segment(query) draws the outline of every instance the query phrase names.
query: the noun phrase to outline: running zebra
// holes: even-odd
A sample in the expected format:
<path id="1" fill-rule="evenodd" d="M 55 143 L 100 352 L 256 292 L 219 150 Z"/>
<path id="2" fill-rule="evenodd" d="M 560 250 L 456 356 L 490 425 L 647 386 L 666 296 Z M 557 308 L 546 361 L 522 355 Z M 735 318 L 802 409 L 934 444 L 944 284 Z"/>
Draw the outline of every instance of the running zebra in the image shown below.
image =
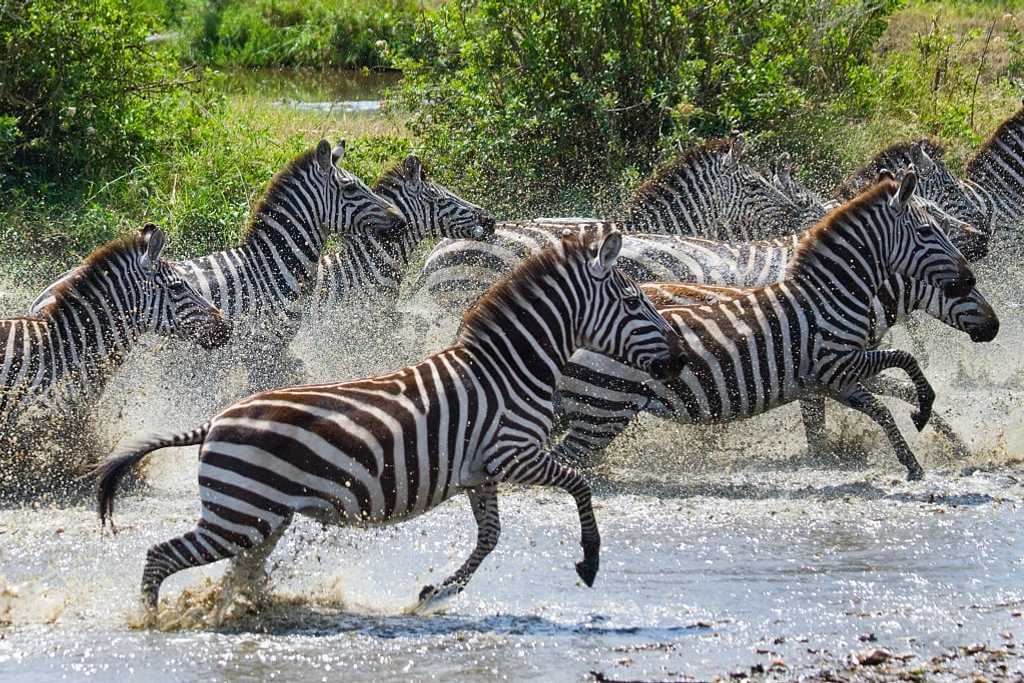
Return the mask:
<path id="1" fill-rule="evenodd" d="M 659 411 L 686 422 L 720 423 L 760 413 L 815 392 L 823 393 L 869 416 L 882 427 L 912 480 L 924 474 L 886 407 L 862 384 L 887 368 L 902 368 L 917 385 L 917 410 L 912 416 L 919 430 L 929 421 L 934 394 L 912 356 L 900 350 L 868 350 L 876 320 L 874 298 L 890 277 L 895 273 L 945 289 L 950 296 L 963 296 L 973 289 L 974 279 L 965 261 L 930 215 L 912 202 L 917 177 L 911 170 L 899 184 L 887 177 L 826 217 L 800 243 L 782 282 L 744 292 L 740 297 L 715 303 L 666 308 L 661 312 L 683 339 L 688 365 L 668 382 L 657 382 L 616 365 L 615 361 L 586 350 L 578 352 L 566 369 L 560 389 L 562 414 L 567 415 L 572 430 L 554 449 L 560 459 L 577 461 L 605 445 L 641 409 Z"/>
<path id="2" fill-rule="evenodd" d="M 96 469 L 100 520 L 109 518 L 117 483 L 130 467 L 156 448 L 201 443 L 199 474 L 201 513 L 196 529 L 148 550 L 142 585 L 143 603 L 154 609 L 162 580 L 177 571 L 232 557 L 240 559 L 246 575 L 261 575 L 263 563 L 296 512 L 333 524 L 368 526 L 397 522 L 423 513 L 461 492 L 467 493 L 479 529 L 476 547 L 466 562 L 439 586 L 425 586 L 419 594 L 421 606 L 460 592 L 499 539 L 497 485 L 503 482 L 560 487 L 575 497 L 582 530 L 583 561 L 575 567 L 583 582 L 592 586 L 598 570 L 600 541 L 588 484 L 577 472 L 560 466 L 541 450 L 553 426 L 555 381 L 580 344 L 660 377 L 678 360 L 678 340 L 635 283 L 615 269 L 622 237 L 614 232 L 602 237 L 572 233 L 522 264 L 511 277 L 494 286 L 465 317 L 456 345 L 389 375 L 339 384 L 296 387 L 260 393 L 233 405 L 191 433 L 172 436 L 149 436 Z"/>
<path id="3" fill-rule="evenodd" d="M 407 229 L 348 239 L 340 252 L 323 256 L 319 262 L 313 307 L 318 312 L 337 307 L 343 302 L 352 302 L 357 291 L 361 300 L 392 307 L 398 298 L 400 286 L 413 251 L 424 238 L 431 236 L 479 240 L 493 233 L 495 222 L 493 217 L 482 208 L 463 199 L 439 184 L 429 180 L 418 158 L 410 154 L 403 163 L 386 172 L 373 189 L 374 193 L 395 205 L 407 221 Z"/>
<path id="4" fill-rule="evenodd" d="M 928 139 L 921 139 L 916 141 L 894 144 L 882 150 L 866 164 L 852 174 L 837 190 L 836 194 L 840 202 L 853 198 L 862 190 L 872 184 L 878 172 L 885 168 L 898 174 L 913 166 L 919 178 L 918 196 L 933 202 L 945 212 L 977 229 L 972 232 L 957 233 L 951 234 L 952 241 L 970 262 L 987 256 L 992 233 L 993 212 L 979 201 L 978 189 L 957 179 L 942 159 L 946 150 L 938 143 Z M 988 180 L 980 182 L 984 186 L 990 186 Z"/>
<path id="5" fill-rule="evenodd" d="M 871 329 L 865 332 L 866 349 L 876 349 L 885 335 L 894 325 L 906 322 L 914 311 L 923 311 L 952 328 L 967 333 L 972 342 L 988 342 L 995 338 L 999 329 L 999 320 L 993 308 L 977 289 L 962 297 L 948 296 L 940 289 L 894 273 L 885 283 L 872 302 L 873 313 Z M 662 282 L 642 284 L 642 288 L 658 309 L 680 306 L 716 304 L 743 298 L 748 292 L 746 288 L 723 287 Z M 825 440 L 825 395 L 809 394 L 799 399 L 808 446 L 811 451 L 819 451 Z M 880 375 L 863 383 L 873 393 L 889 396 L 911 404 L 916 400 L 916 387 L 911 383 Z M 594 376 L 587 390 L 577 389 L 577 393 L 584 393 L 588 400 L 604 395 L 617 385 L 616 394 L 603 405 L 606 410 L 613 401 L 626 401 L 626 393 L 620 389 L 626 381 L 614 376 L 600 377 Z M 969 455 L 967 446 L 951 426 L 938 415 L 932 415 L 930 422 L 935 431 L 943 435 L 962 458 Z M 585 414 L 585 408 L 576 414 L 575 424 L 586 432 L 596 432 L 598 423 L 605 423 L 597 414 Z M 646 402 L 637 395 L 632 400 Z M 626 425 L 611 427 L 620 431 Z"/>
<path id="6" fill-rule="evenodd" d="M 743 141 L 741 137 L 732 141 L 718 140 L 690 150 L 665 169 L 641 185 L 616 213 L 622 219 L 607 225 L 626 233 L 643 233 L 653 239 L 654 235 L 683 236 L 732 241 L 781 237 L 805 228 L 825 212 L 820 208 L 795 203 L 769 180 L 742 162 Z M 413 288 L 413 298 L 439 307 L 450 314 L 459 315 L 492 283 L 511 272 L 524 258 L 557 239 L 565 225 L 541 218 L 537 221 L 500 222 L 492 237 L 481 242 L 466 240 L 442 240 L 429 254 Z"/>
<path id="7" fill-rule="evenodd" d="M 1024 222 L 1024 107 L 1001 124 L 966 165 L 966 173 L 969 186 L 980 205 L 993 213 L 994 230 L 1007 231 L 1009 247 L 1017 253 L 1021 251 L 1021 233 Z"/>
<path id="8" fill-rule="evenodd" d="M 37 316 L 0 320 L 0 347 L 5 350 L 0 367 L 0 425 L 12 425 L 28 407 L 44 406 L 48 416 L 72 413 L 101 394 L 106 382 L 140 336 L 146 331 L 186 339 L 208 349 L 222 345 L 229 339 L 231 327 L 219 311 L 188 283 L 179 267 L 160 258 L 166 241 L 163 231 L 149 223 L 134 235 L 107 243 L 90 254 L 78 268 L 42 293 Z"/>

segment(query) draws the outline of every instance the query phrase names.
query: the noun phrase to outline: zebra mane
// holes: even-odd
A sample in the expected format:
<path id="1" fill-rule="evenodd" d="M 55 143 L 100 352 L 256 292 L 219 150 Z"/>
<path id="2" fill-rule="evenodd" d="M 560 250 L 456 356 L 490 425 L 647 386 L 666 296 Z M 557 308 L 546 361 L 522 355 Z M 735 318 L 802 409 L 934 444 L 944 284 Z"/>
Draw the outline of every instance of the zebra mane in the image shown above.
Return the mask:
<path id="1" fill-rule="evenodd" d="M 899 191 L 899 185 L 895 180 L 885 179 L 870 186 L 862 191 L 855 197 L 833 209 L 814 226 L 805 232 L 802 238 L 795 248 L 786 268 L 786 278 L 790 278 L 790 273 L 806 265 L 807 260 L 811 258 L 819 241 L 823 239 L 828 232 L 845 223 L 848 216 L 857 214 L 867 207 L 878 202 L 881 198 L 894 196 Z"/>
<path id="2" fill-rule="evenodd" d="M 82 284 L 90 281 L 95 278 L 97 274 L 103 271 L 105 266 L 113 260 L 120 257 L 129 255 L 140 256 L 146 252 L 146 246 L 142 233 L 137 233 L 112 240 L 102 245 L 86 256 L 81 265 L 75 268 L 72 273 L 64 278 L 50 289 L 49 296 L 52 300 L 36 312 L 36 316 L 43 317 L 52 313 L 61 306 L 64 298 Z"/>
<path id="3" fill-rule="evenodd" d="M 846 200 L 853 199 L 874 182 L 880 169 L 885 168 L 895 172 L 902 170 L 901 168 L 894 168 L 899 160 L 904 160 L 908 163 L 913 161 L 914 148 L 920 144 L 927 155 L 936 161 L 942 160 L 946 152 L 945 146 L 941 143 L 930 138 L 921 138 L 916 140 L 906 141 L 890 145 L 875 154 L 870 161 L 860 167 L 851 174 L 839 185 L 834 194 L 839 197 Z"/>
<path id="4" fill-rule="evenodd" d="M 557 270 L 560 264 L 566 264 L 592 255 L 592 248 L 603 232 L 584 229 L 576 231 L 566 230 L 560 241 L 549 244 L 522 262 L 512 273 L 489 288 L 463 315 L 458 335 L 459 342 L 463 342 L 474 335 L 484 322 L 496 319 L 496 314 L 525 297 L 530 298 L 529 293 L 546 277 Z"/>
<path id="5" fill-rule="evenodd" d="M 258 218 L 262 213 L 270 207 L 271 201 L 282 187 L 283 187 L 310 163 L 315 162 L 316 148 L 314 147 L 300 154 L 294 158 L 281 170 L 273 176 L 261 197 L 254 205 L 249 217 L 247 225 L 242 235 L 242 242 L 244 243 L 257 232 L 259 223 Z"/>
<path id="6" fill-rule="evenodd" d="M 732 139 L 723 138 L 710 140 L 701 145 L 694 146 L 687 149 L 665 166 L 654 173 L 639 186 L 622 205 L 619 213 L 625 213 L 643 203 L 658 192 L 665 184 L 708 157 L 716 157 L 724 155 L 731 151 Z"/>
<path id="7" fill-rule="evenodd" d="M 977 166 L 985 155 L 996 145 L 998 140 L 1010 134 L 1011 130 L 1024 128 L 1024 106 L 1011 116 L 1001 123 L 989 137 L 980 147 L 973 157 L 965 164 L 966 175 L 973 178 L 975 173 L 979 170 Z"/>

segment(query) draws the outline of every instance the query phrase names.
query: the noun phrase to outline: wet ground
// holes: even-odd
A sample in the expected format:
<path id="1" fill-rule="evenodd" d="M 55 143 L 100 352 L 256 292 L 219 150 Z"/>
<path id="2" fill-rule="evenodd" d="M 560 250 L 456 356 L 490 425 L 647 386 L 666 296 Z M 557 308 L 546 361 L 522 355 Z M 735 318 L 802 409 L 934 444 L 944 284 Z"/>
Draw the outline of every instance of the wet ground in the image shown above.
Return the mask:
<path id="1" fill-rule="evenodd" d="M 928 324 L 929 376 L 940 393 L 936 406 L 971 446 L 972 457 L 957 461 L 940 437 L 912 430 L 908 406 L 888 402 L 929 476 L 911 485 L 872 425 L 834 406 L 829 413 L 833 453 L 807 455 L 796 408 L 787 408 L 731 428 L 685 428 L 645 419 L 620 440 L 594 479 L 597 514 L 605 546 L 595 588 L 583 587 L 572 566 L 580 557 L 575 507 L 564 493 L 510 488 L 501 495 L 502 541 L 466 589 L 437 615 L 409 615 L 420 588 L 453 570 L 470 551 L 476 533 L 467 502 L 459 498 L 412 522 L 377 530 L 323 529 L 307 520 L 294 525 L 273 556 L 272 595 L 258 608 L 240 599 L 217 621 L 223 564 L 181 573 L 166 582 L 159 628 L 140 628 L 136 597 L 146 548 L 190 528 L 197 514 L 195 449 L 161 451 L 151 458 L 145 472 L 149 489 L 118 501 L 119 534 L 101 533 L 93 509 L 85 504 L 17 506 L 0 510 L 0 679 L 16 681 L 66 679 L 222 680 L 416 680 L 673 681 L 714 678 L 971 680 L 1022 677 L 1024 640 L 1024 374 L 1019 353 L 1024 321 L 1016 290 L 990 293 L 1005 322 L 997 341 L 982 347 Z M 106 438 L 112 443 L 139 431 L 188 428 L 208 417 L 202 382 L 170 378 L 153 369 L 181 347 L 147 342 L 100 402 Z M 359 326 L 332 325 L 308 332 L 297 348 L 314 380 L 349 377 L 386 368 L 417 349 L 380 353 L 381 343 L 358 339 Z"/>

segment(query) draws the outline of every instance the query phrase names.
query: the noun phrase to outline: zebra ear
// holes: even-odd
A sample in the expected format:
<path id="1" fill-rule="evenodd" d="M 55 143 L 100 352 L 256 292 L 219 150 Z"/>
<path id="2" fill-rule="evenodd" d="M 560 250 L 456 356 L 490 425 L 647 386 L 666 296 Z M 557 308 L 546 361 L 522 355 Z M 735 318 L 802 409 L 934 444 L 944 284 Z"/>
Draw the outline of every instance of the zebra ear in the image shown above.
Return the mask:
<path id="1" fill-rule="evenodd" d="M 157 271 L 160 257 L 165 245 L 166 239 L 165 233 L 153 223 L 148 223 L 142 228 L 141 233 L 146 249 L 140 260 L 142 266 L 152 271 Z"/>
<path id="2" fill-rule="evenodd" d="M 332 152 L 330 144 L 327 140 L 323 139 L 318 143 L 315 153 L 317 163 L 323 173 L 327 173 L 333 168 L 332 157 Z"/>
<path id="3" fill-rule="evenodd" d="M 604 237 L 600 244 L 594 264 L 599 272 L 604 272 L 615 266 L 621 251 L 622 243 L 622 234 L 616 230 L 609 233 Z"/>
<path id="4" fill-rule="evenodd" d="M 912 198 L 915 192 L 918 182 L 918 176 L 912 163 L 903 176 L 899 189 L 895 198 L 900 210 L 904 210 Z"/>
<path id="5" fill-rule="evenodd" d="M 340 139 L 336 147 L 331 152 L 331 161 L 334 166 L 337 166 L 343 158 L 345 153 L 346 143 L 344 139 Z"/>
<path id="6" fill-rule="evenodd" d="M 403 163 L 403 171 L 406 178 L 414 184 L 418 185 L 422 183 L 422 166 L 420 161 L 417 156 L 411 154 L 406 157 Z"/>
<path id="7" fill-rule="evenodd" d="M 926 140 L 921 140 L 913 147 L 912 152 L 913 163 L 921 175 L 926 175 L 932 172 L 935 167 L 935 163 L 927 153 L 925 148 L 926 144 Z"/>
<path id="8" fill-rule="evenodd" d="M 737 134 L 731 142 L 729 152 L 726 157 L 726 165 L 731 168 L 736 168 L 739 164 L 745 148 L 745 140 L 743 134 Z"/>

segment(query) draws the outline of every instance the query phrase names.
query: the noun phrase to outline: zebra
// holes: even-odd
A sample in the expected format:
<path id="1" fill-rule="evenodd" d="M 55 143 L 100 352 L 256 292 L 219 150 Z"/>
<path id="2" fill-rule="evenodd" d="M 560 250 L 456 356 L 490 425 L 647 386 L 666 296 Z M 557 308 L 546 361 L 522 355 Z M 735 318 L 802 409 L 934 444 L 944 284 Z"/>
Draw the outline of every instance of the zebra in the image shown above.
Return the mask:
<path id="1" fill-rule="evenodd" d="M 875 177 L 880 170 L 887 169 L 899 173 L 913 165 L 919 178 L 919 196 L 934 203 L 950 215 L 972 226 L 978 230 L 951 235 L 953 242 L 969 261 L 975 261 L 987 256 L 993 232 L 993 211 L 978 200 L 978 189 L 958 179 L 950 170 L 943 160 L 945 150 L 940 143 L 926 138 L 892 145 L 877 153 L 871 160 L 848 177 L 837 189 L 835 194 L 838 202 L 848 200 L 873 183 Z M 987 180 L 982 182 L 982 187 L 991 185 Z"/>
<path id="2" fill-rule="evenodd" d="M 199 475 L 201 514 L 196 529 L 148 550 L 142 583 L 143 603 L 153 610 L 162 581 L 176 571 L 237 556 L 246 574 L 261 575 L 264 561 L 296 512 L 330 523 L 368 526 L 397 522 L 421 514 L 460 492 L 466 491 L 479 529 L 476 547 L 465 563 L 438 586 L 425 586 L 419 593 L 420 608 L 461 591 L 498 540 L 497 485 L 502 482 L 560 487 L 575 498 L 581 523 L 583 559 L 575 569 L 585 584 L 592 587 L 599 567 L 600 536 L 592 508 L 590 487 L 579 474 L 554 462 L 541 449 L 552 429 L 554 388 L 562 367 L 581 344 L 660 377 L 680 362 L 678 340 L 635 283 L 614 268 L 622 244 L 619 232 L 598 235 L 569 231 L 560 241 L 524 262 L 510 277 L 495 285 L 466 315 L 454 346 L 388 375 L 345 383 L 287 388 L 254 395 L 223 410 L 209 422 L 186 434 L 146 437 L 95 469 L 100 522 L 109 518 L 118 481 L 131 466 L 159 447 L 201 444 Z"/>
<path id="3" fill-rule="evenodd" d="M 100 395 L 107 380 L 141 335 L 147 331 L 188 340 L 208 350 L 223 345 L 230 337 L 231 323 L 190 284 L 179 267 L 161 257 L 166 241 L 164 232 L 152 224 L 129 236 L 112 241 L 94 250 L 73 273 L 47 288 L 41 296 L 36 316 L 0 320 L 0 347 L 5 350 L 0 367 L 0 424 L 13 425 L 29 407 L 45 406 L 47 415 L 71 413 Z"/>
<path id="4" fill-rule="evenodd" d="M 972 342 L 990 342 L 996 337 L 1000 326 L 999 319 L 991 305 L 976 288 L 964 297 L 948 297 L 942 290 L 894 273 L 884 283 L 872 303 L 871 329 L 865 333 L 866 348 L 876 349 L 882 338 L 893 325 L 905 321 L 912 312 L 921 310 L 953 328 L 967 333 Z M 658 309 L 678 306 L 714 304 L 741 299 L 749 292 L 746 288 L 722 287 L 664 282 L 649 282 L 640 286 Z M 809 394 L 799 399 L 808 446 L 814 452 L 823 444 L 825 430 L 824 395 Z M 893 397 L 912 404 L 917 393 L 915 386 L 883 375 L 863 383 L 874 393 Z M 612 385 L 618 386 L 617 399 L 606 399 L 604 410 L 613 400 L 625 401 L 625 394 L 621 388 L 627 381 L 611 375 L 604 377 L 594 376 L 588 389 L 577 388 L 575 392 L 587 395 L 588 401 L 608 391 Z M 932 415 L 930 422 L 931 426 L 946 438 L 961 457 L 969 455 L 966 445 L 949 424 L 938 415 Z M 576 422 L 585 433 L 597 431 L 594 423 L 583 427 L 583 421 L 603 422 L 598 415 L 576 412 Z"/>
<path id="5" fill-rule="evenodd" d="M 807 207 L 794 202 L 768 179 L 742 162 L 744 138 L 738 137 L 732 140 L 715 140 L 685 152 L 671 164 L 642 184 L 616 212 L 618 217 L 607 225 L 622 232 L 687 236 L 718 240 L 745 240 L 785 236 L 802 228 L 820 217 L 817 207 Z M 430 252 L 412 288 L 412 298 L 436 306 L 449 313 L 460 314 L 492 283 L 513 270 L 526 255 L 557 239 L 565 225 L 545 219 L 538 221 L 498 222 L 493 236 L 483 241 L 445 239 Z"/>
<path id="6" fill-rule="evenodd" d="M 921 430 L 929 419 L 934 393 L 913 357 L 904 351 L 870 349 L 875 296 L 891 275 L 898 274 L 944 289 L 949 296 L 964 296 L 974 287 L 974 278 L 967 263 L 929 213 L 912 202 L 917 176 L 909 170 L 899 184 L 889 176 L 830 214 L 803 238 L 779 283 L 746 291 L 737 299 L 660 310 L 680 335 L 687 350 L 687 367 L 663 384 L 613 366 L 615 361 L 586 350 L 578 351 L 565 371 L 560 389 L 562 414 L 567 416 L 572 429 L 553 451 L 560 461 L 579 460 L 584 450 L 605 445 L 618 427 L 642 409 L 667 411 L 679 419 L 699 423 L 716 423 L 757 414 L 815 392 L 823 393 L 871 417 L 884 431 L 911 479 L 920 479 L 924 473 L 886 408 L 862 383 L 888 368 L 904 369 L 917 386 L 917 409 L 912 415 L 916 427 Z"/>
<path id="7" fill-rule="evenodd" d="M 967 185 L 978 204 L 992 213 L 994 231 L 1003 231 L 1011 236 L 1010 248 L 1019 253 L 1021 249 L 1019 242 L 1021 227 L 1024 222 L 1024 108 L 1021 108 L 1000 125 L 966 164 Z"/>
<path id="8" fill-rule="evenodd" d="M 373 187 L 373 191 L 396 206 L 407 221 L 408 229 L 358 237 L 347 240 L 341 251 L 323 256 L 319 262 L 312 306 L 318 312 L 352 301 L 354 292 L 359 292 L 360 299 L 391 305 L 397 301 L 402 280 L 413 250 L 427 235 L 478 240 L 493 234 L 495 220 L 486 210 L 463 199 L 438 183 L 429 180 L 418 157 L 410 154 L 403 163 L 387 171 Z"/>

